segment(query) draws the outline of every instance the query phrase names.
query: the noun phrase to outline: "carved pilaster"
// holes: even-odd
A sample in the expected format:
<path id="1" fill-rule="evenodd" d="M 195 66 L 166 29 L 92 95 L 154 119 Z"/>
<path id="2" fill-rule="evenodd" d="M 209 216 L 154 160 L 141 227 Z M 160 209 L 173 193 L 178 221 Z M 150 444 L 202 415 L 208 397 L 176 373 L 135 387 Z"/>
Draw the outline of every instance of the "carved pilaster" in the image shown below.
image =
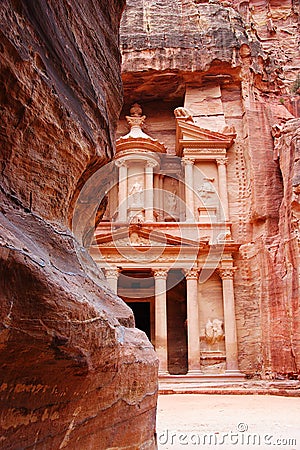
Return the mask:
<path id="1" fill-rule="evenodd" d="M 198 278 L 199 272 L 197 268 L 192 268 L 185 271 L 186 280 L 187 300 L 187 324 L 188 346 L 188 369 L 189 373 L 200 373 L 200 329 L 199 316 L 198 293 Z"/>
<path id="2" fill-rule="evenodd" d="M 115 163 L 119 170 L 119 187 L 118 206 L 119 212 L 118 217 L 119 221 L 124 222 L 128 221 L 127 220 L 127 204 L 128 188 L 128 184 L 127 180 L 128 176 L 128 166 L 125 160 L 121 159 L 120 160 L 116 159 Z"/>
<path id="3" fill-rule="evenodd" d="M 164 269 L 157 269 L 153 271 L 155 282 L 155 348 L 159 358 L 159 371 L 162 375 L 168 373 L 167 333 L 167 305 L 166 298 L 167 284 L 166 282 L 167 278 L 168 270 Z"/>
<path id="4" fill-rule="evenodd" d="M 235 309 L 234 290 L 233 279 L 235 268 L 231 267 L 232 268 L 219 268 L 218 272 L 222 280 L 223 298 L 224 319 L 225 337 L 226 361 L 226 371 L 230 373 L 238 373 L 238 356 L 237 335 L 236 324 Z"/>
<path id="5" fill-rule="evenodd" d="M 112 290 L 115 294 L 117 294 L 118 288 L 118 282 L 119 274 L 120 270 L 116 267 L 111 267 L 113 268 L 105 269 L 105 275 L 106 279 L 110 286 Z"/>
<path id="6" fill-rule="evenodd" d="M 153 209 L 154 205 L 153 190 L 153 170 L 157 163 L 156 161 L 147 160 L 145 170 L 145 221 L 148 222 L 153 222 L 154 220 Z"/>
<path id="7" fill-rule="evenodd" d="M 228 199 L 227 178 L 226 165 L 228 161 L 226 157 L 222 157 L 220 158 L 216 158 L 216 160 L 218 168 L 218 176 L 219 192 L 219 196 L 221 205 L 221 209 L 220 213 L 224 212 L 222 213 L 224 214 L 220 214 L 221 218 L 223 216 L 226 222 L 227 221 L 229 220 L 229 210 Z"/>
<path id="8" fill-rule="evenodd" d="M 186 221 L 189 222 L 193 222 L 194 220 L 194 168 L 193 168 L 195 160 L 191 158 L 185 156 L 182 160 L 185 168 L 185 192 L 186 214 Z"/>

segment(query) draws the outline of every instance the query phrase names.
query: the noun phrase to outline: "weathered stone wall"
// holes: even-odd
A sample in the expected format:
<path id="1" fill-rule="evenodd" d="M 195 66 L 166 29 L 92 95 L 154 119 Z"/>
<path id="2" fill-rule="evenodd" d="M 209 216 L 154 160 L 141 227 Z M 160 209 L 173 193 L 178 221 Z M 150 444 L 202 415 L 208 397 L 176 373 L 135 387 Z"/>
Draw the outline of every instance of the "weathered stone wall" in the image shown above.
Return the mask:
<path id="1" fill-rule="evenodd" d="M 170 153 L 174 152 L 175 124 L 172 114 L 174 107 L 185 105 L 186 94 L 194 88 L 221 93 L 216 96 L 220 110 L 214 117 L 223 115 L 227 124 L 235 127 L 237 134 L 235 143 L 228 153 L 228 178 L 230 215 L 233 237 L 242 246 L 235 258 L 237 269 L 235 279 L 236 307 L 240 361 L 240 368 L 250 377 L 267 377 L 294 376 L 300 369 L 299 336 L 299 251 L 295 236 L 299 229 L 297 200 L 299 171 L 296 148 L 298 123 L 293 120 L 299 113 L 299 81 L 300 57 L 297 28 L 299 8 L 293 1 L 230 1 L 180 0 L 176 1 L 128 0 L 121 24 L 121 43 L 126 114 L 130 102 L 137 101 L 141 103 L 148 118 L 147 131 L 150 135 L 166 143 Z M 277 142 L 278 150 L 274 150 L 272 125 L 285 123 L 289 132 L 282 131 L 285 138 Z M 119 133 L 124 134 L 124 121 L 120 120 Z M 210 94 L 206 95 L 207 106 L 212 105 Z M 295 185 L 292 197 L 291 184 L 292 177 Z M 208 112 L 210 116 L 209 128 L 214 113 Z"/>
<path id="2" fill-rule="evenodd" d="M 157 358 L 146 336 L 135 328 L 131 310 L 111 292 L 92 260 L 79 245 L 68 228 L 77 194 L 86 178 L 113 155 L 115 126 L 122 102 L 118 40 L 118 26 L 124 4 L 122 0 L 109 2 L 84 0 L 75 2 L 38 0 L 33 2 L 4 0 L 1 4 L 1 184 L 0 319 L 1 425 L 0 447 L 5 449 L 36 448 L 58 449 L 155 448 L 154 438 L 157 383 Z"/>

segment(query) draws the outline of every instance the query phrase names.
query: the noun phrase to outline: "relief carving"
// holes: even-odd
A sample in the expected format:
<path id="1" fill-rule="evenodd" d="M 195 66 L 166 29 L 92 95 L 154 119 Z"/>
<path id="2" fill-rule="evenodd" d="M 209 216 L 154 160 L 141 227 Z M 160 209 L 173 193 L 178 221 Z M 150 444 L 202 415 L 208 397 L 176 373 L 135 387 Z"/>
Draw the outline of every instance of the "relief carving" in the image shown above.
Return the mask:
<path id="1" fill-rule="evenodd" d="M 204 178 L 204 182 L 203 183 L 198 190 L 199 195 L 203 200 L 207 200 L 211 198 L 213 194 L 217 193 L 216 192 L 212 183 L 214 180 L 214 178 Z"/>
<path id="2" fill-rule="evenodd" d="M 178 203 L 177 199 L 177 195 L 176 191 L 174 191 L 168 194 L 168 211 L 171 213 L 173 213 L 177 211 L 177 203 Z"/>
<path id="3" fill-rule="evenodd" d="M 137 206 L 141 206 L 143 202 L 142 195 L 143 189 L 140 183 L 136 182 L 135 182 L 131 188 L 129 193 L 132 197 L 132 205 Z"/>
<path id="4" fill-rule="evenodd" d="M 214 344 L 223 340 L 224 339 L 223 322 L 222 320 L 217 319 L 213 319 L 212 322 L 209 318 L 205 326 L 205 338 L 207 343 L 210 344 Z"/>

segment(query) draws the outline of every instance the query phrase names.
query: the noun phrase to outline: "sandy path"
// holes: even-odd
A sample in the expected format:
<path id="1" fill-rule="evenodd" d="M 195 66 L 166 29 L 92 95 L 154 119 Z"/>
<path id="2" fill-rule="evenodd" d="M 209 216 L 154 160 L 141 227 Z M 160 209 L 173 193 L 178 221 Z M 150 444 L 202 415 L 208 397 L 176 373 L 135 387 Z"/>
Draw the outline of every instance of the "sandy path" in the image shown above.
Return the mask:
<path id="1" fill-rule="evenodd" d="M 215 395 L 193 394 L 185 395 L 177 394 L 175 395 L 161 395 L 158 402 L 157 433 L 159 450 L 172 450 L 201 448 L 202 449 L 277 449 L 300 450 L 300 398 L 294 398 L 274 396 L 244 395 Z"/>

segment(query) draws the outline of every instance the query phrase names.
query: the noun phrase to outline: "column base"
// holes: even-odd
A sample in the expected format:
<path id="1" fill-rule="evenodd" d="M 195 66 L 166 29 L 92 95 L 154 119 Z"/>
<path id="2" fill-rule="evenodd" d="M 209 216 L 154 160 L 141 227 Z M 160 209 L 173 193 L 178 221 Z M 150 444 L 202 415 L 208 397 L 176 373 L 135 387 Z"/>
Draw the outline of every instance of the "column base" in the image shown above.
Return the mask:
<path id="1" fill-rule="evenodd" d="M 235 379 L 243 380 L 245 379 L 245 375 L 237 369 L 236 370 L 228 369 L 229 370 L 225 370 L 225 375 L 226 375 Z"/>
<path id="2" fill-rule="evenodd" d="M 191 369 L 187 372 L 186 376 L 198 376 L 203 375 L 203 372 L 199 369 Z"/>
<path id="3" fill-rule="evenodd" d="M 160 370 L 159 369 L 158 374 L 159 377 L 164 376 L 168 376 L 171 374 L 166 370 Z"/>

